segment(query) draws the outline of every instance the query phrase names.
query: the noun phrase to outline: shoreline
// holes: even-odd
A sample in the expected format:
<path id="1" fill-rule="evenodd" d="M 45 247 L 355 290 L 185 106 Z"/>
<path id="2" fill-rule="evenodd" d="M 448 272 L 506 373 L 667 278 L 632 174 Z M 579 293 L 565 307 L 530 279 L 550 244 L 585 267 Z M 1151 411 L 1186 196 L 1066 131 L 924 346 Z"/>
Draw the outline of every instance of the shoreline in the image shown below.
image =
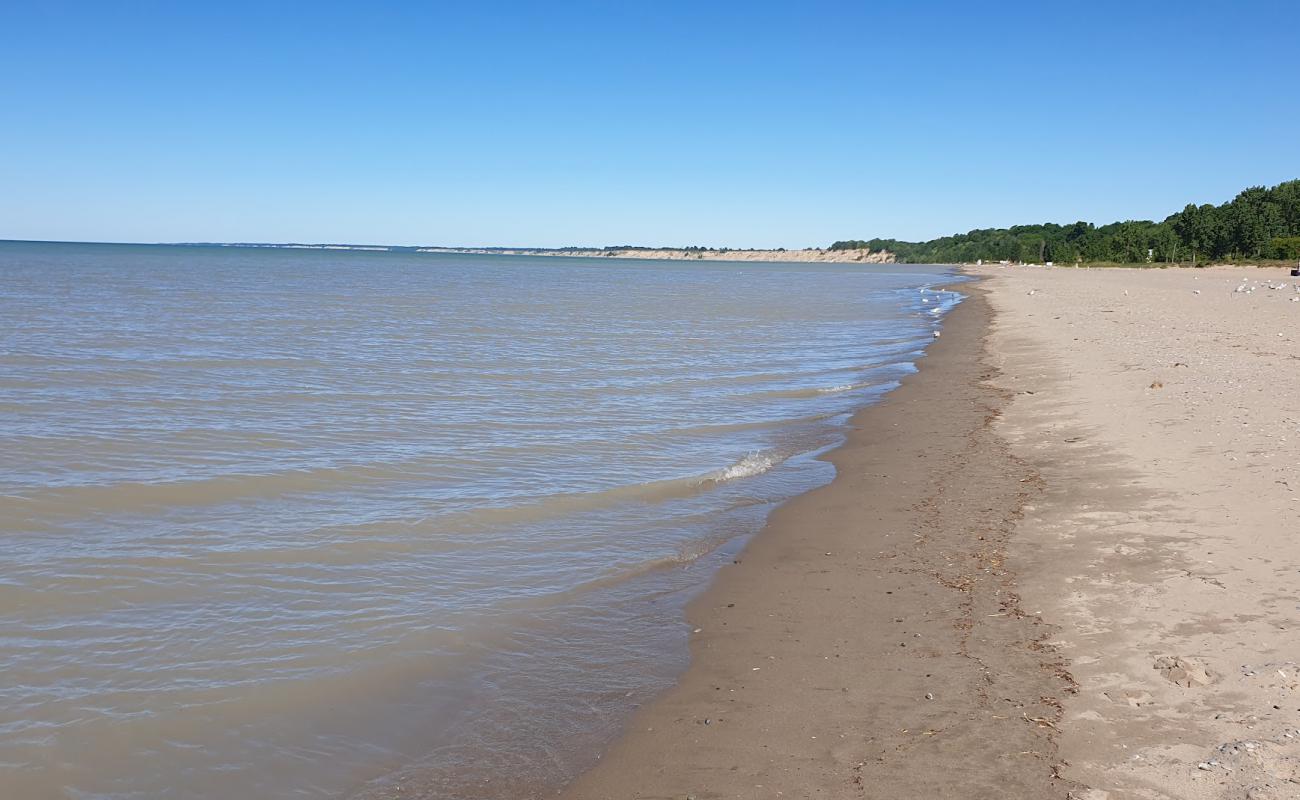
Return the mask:
<path id="1" fill-rule="evenodd" d="M 838 250 L 811 248 L 788 250 L 733 249 L 627 248 L 577 248 L 571 249 L 422 247 L 414 250 L 421 253 L 597 258 L 653 260 L 797 263 L 858 263 L 895 264 L 895 256 L 887 251 L 873 251 L 866 249 Z"/>
<path id="2" fill-rule="evenodd" d="M 568 800 L 620 797 L 918 797 L 1131 800 L 1295 798 L 1300 788 L 1300 638 L 1295 635 L 1295 575 L 1300 573 L 1300 409 L 1288 402 L 1300 396 L 1300 282 L 1280 269 L 1078 270 L 993 266 L 966 272 L 979 278 L 911 376 L 880 403 L 858 411 L 846 443 L 826 457 L 838 468 L 834 482 L 788 501 L 687 611 L 695 627 L 690 666 L 676 686 L 637 714 L 600 764 L 560 795 Z"/>
<path id="3" fill-rule="evenodd" d="M 994 388 L 986 350 L 991 313 L 986 288 L 977 282 L 961 287 L 968 298 L 952 311 L 915 372 L 880 402 L 856 412 L 844 444 L 826 456 L 838 472 L 831 483 L 785 502 L 744 549 L 687 608 L 693 629 L 690 665 L 677 684 L 636 714 L 599 763 L 559 794 L 562 798 L 852 796 L 1064 797 L 1073 786 L 1059 778 L 1055 730 L 1072 683 L 1056 653 L 1043 643 L 1051 628 L 1022 610 L 1006 560 L 1007 544 L 1023 509 L 1039 489 L 1037 472 L 1014 456 L 992 427 L 1011 396 Z"/>

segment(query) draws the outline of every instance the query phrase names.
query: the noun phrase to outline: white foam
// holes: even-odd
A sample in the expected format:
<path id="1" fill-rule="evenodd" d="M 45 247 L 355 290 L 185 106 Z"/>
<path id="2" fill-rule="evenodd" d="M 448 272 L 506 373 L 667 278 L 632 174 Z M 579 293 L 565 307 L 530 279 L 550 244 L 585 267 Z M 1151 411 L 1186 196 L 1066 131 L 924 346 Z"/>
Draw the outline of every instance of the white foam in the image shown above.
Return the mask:
<path id="1" fill-rule="evenodd" d="M 843 384 L 835 386 L 819 388 L 817 391 L 823 394 L 833 394 L 852 390 L 858 388 L 858 385 L 854 384 Z"/>
<path id="2" fill-rule="evenodd" d="M 732 465 L 724 469 L 718 470 L 710 474 L 706 479 L 718 482 L 723 482 L 741 478 L 756 476 L 768 471 L 778 464 L 779 460 L 769 454 L 755 452 L 748 454 Z"/>

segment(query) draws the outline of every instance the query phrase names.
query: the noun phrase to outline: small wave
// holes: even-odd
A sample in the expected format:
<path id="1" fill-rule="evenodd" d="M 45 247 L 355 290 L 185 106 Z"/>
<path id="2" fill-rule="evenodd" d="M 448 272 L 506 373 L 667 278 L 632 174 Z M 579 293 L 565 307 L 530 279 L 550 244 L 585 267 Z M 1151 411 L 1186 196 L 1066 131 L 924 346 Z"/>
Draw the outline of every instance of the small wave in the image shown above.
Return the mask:
<path id="1" fill-rule="evenodd" d="M 927 305 L 933 302 L 936 306 L 926 309 L 933 315 L 938 316 L 949 311 L 965 299 L 965 295 L 959 292 L 947 289 L 936 289 L 934 284 L 928 284 L 919 288 L 919 294 L 926 296 L 921 298 L 921 303 Z"/>
<path id="2" fill-rule="evenodd" d="M 774 390 L 751 394 L 746 397 L 764 400 L 777 399 L 807 399 L 862 389 L 876 385 L 871 382 L 861 382 L 840 384 L 829 386 L 794 389 Z M 897 369 L 903 361 L 889 365 L 890 369 Z"/>
<path id="3" fill-rule="evenodd" d="M 741 478 L 759 475 L 782 463 L 786 458 L 770 453 L 751 453 L 729 466 L 700 475 L 615 486 L 595 491 L 552 494 L 514 505 L 485 507 L 436 516 L 436 525 L 444 530 L 463 530 L 471 527 L 527 524 L 569 515 L 599 511 L 628 503 L 660 503 L 701 494 L 720 484 Z"/>
<path id="4" fill-rule="evenodd" d="M 756 452 L 747 455 L 733 464 L 723 469 L 717 470 L 705 476 L 701 483 L 709 482 L 720 483 L 740 478 L 751 477 L 765 473 L 779 464 L 782 460 L 770 454 Z"/>

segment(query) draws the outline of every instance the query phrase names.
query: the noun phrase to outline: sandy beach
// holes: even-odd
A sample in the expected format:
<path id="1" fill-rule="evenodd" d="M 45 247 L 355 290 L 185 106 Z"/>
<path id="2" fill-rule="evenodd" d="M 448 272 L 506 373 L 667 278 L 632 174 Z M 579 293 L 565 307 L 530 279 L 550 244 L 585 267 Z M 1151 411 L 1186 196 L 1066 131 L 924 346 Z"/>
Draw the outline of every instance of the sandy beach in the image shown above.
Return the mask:
<path id="1" fill-rule="evenodd" d="M 1059 627 L 1051 643 L 1068 661 L 1079 691 L 1066 702 L 1059 743 L 1065 776 L 1093 788 L 1088 798 L 1300 798 L 1300 703 L 1297 587 L 1300 568 L 1300 292 L 1286 271 L 1240 268 L 1154 270 L 991 269 L 985 269 L 996 315 L 990 343 L 1000 386 L 1015 394 L 995 428 L 1042 478 L 1043 494 L 1026 508 L 1009 553 L 1027 608 Z"/>
<path id="2" fill-rule="evenodd" d="M 834 483 L 790 501 L 692 608 L 692 664 L 677 686 L 635 716 L 622 739 L 563 796 L 570 798 L 868 797 L 873 798 L 1291 798 L 1300 796 L 1300 639 L 1295 632 L 1300 555 L 1300 292 L 1281 269 L 1093 270 L 985 267 L 916 373 L 882 403 L 859 412 L 847 444 L 829 456 L 839 471 Z"/>
<path id="3" fill-rule="evenodd" d="M 1126 4 L 1116 9 L 1058 3 L 383 3 L 77 4 L 75 14 L 20 1 L 6 6 L 7 144 L 0 226 L 0 800 L 1300 800 L 1300 114 L 1293 66 L 1300 1 Z"/>

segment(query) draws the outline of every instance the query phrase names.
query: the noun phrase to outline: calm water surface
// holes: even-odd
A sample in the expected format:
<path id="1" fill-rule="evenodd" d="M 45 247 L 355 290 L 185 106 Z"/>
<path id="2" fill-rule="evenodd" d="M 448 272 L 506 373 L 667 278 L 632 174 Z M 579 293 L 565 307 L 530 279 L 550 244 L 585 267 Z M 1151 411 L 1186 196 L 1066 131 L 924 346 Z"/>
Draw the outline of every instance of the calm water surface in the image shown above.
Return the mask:
<path id="1" fill-rule="evenodd" d="M 908 373 L 955 295 L 926 288 L 950 279 L 941 268 L 841 265 L 692 264 L 549 258 L 133 246 L 0 243 L 0 788 L 12 798 L 338 798 L 414 780 L 447 796 L 529 796 L 560 783 L 591 760 L 632 707 L 668 684 L 685 663 L 684 604 L 780 501 L 830 480 L 834 470 L 814 456 L 839 442 L 848 413 L 880 396 Z"/>

